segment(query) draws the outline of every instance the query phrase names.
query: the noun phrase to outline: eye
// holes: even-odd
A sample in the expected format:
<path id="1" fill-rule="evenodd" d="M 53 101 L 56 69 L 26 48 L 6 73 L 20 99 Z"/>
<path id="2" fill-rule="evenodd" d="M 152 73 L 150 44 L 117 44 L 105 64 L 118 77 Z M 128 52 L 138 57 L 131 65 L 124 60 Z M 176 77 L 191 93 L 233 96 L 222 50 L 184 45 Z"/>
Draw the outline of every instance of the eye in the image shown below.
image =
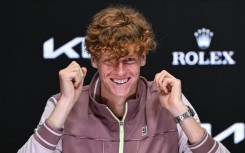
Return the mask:
<path id="1" fill-rule="evenodd" d="M 137 58 L 133 57 L 129 57 L 123 61 L 125 62 L 123 63 L 130 64 L 134 64 L 137 60 Z"/>
<path id="2" fill-rule="evenodd" d="M 109 59 L 104 59 L 103 62 L 104 63 L 107 65 L 111 65 L 115 64 L 115 60 L 112 60 L 108 58 Z"/>

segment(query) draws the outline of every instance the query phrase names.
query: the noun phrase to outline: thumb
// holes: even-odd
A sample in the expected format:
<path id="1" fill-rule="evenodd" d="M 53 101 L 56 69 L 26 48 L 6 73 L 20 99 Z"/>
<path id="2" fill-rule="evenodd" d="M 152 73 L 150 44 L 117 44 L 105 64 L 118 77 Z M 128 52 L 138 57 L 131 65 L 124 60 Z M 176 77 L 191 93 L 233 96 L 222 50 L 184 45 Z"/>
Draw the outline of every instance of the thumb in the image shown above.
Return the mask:
<path id="1" fill-rule="evenodd" d="M 85 77 L 87 73 L 87 69 L 84 67 L 81 68 L 81 69 L 83 73 L 84 78 Z"/>

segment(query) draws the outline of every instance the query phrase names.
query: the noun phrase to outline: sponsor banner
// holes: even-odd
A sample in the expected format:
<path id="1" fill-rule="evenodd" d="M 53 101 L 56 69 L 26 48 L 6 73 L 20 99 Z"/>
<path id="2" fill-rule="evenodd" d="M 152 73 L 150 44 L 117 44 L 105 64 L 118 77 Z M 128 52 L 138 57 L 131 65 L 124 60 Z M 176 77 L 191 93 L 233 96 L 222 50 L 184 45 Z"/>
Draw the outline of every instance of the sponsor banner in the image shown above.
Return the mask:
<path id="1" fill-rule="evenodd" d="M 44 42 L 43 45 L 43 58 L 46 59 L 55 59 L 59 57 L 60 55 L 65 54 L 68 58 L 72 59 L 76 59 L 80 58 L 89 59 L 90 57 L 90 56 L 87 52 L 85 48 L 84 42 L 85 38 L 83 37 L 76 37 L 65 44 L 61 46 L 56 49 L 54 49 L 55 44 L 54 43 L 54 38 L 51 38 Z M 80 46 L 80 50 L 78 51 L 77 51 L 73 48 L 76 46 Z"/>
<path id="2" fill-rule="evenodd" d="M 210 29 L 203 28 L 198 30 L 194 34 L 198 47 L 202 50 L 198 51 L 173 51 L 172 54 L 172 65 L 176 66 L 187 65 L 193 66 L 196 65 L 235 65 L 236 63 L 235 59 L 233 58 L 235 53 L 235 51 L 229 50 L 209 51 L 208 49 L 210 46 L 211 41 L 213 36 L 214 36 L 214 33 L 209 30 Z"/>

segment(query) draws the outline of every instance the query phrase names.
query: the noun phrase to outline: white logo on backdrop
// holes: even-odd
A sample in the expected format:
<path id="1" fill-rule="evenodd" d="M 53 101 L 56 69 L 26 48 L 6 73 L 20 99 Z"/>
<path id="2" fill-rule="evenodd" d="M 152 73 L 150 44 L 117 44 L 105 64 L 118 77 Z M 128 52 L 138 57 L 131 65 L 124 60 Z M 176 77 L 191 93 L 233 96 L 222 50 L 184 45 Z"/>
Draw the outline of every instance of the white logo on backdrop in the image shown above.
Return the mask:
<path id="1" fill-rule="evenodd" d="M 233 59 L 233 55 L 236 53 L 233 51 L 225 51 L 227 50 L 221 51 L 203 51 L 204 49 L 208 49 L 210 46 L 211 41 L 213 36 L 214 36 L 214 33 L 209 30 L 210 29 L 203 28 L 198 30 L 194 34 L 194 35 L 196 38 L 197 44 L 201 51 L 173 51 L 172 54 L 173 56 L 172 65 L 235 65 L 236 63 L 237 62 Z"/>
<path id="2" fill-rule="evenodd" d="M 205 49 L 209 48 L 213 35 L 214 35 L 213 32 L 212 33 L 209 29 L 203 28 L 201 29 L 199 29 L 196 33 L 195 31 L 194 35 L 196 38 L 197 43 L 199 48 L 201 49 Z"/>
<path id="3" fill-rule="evenodd" d="M 232 135 L 233 135 L 233 143 L 236 144 L 237 144 L 243 141 L 244 139 L 245 141 L 245 124 L 241 122 L 237 122 L 239 123 L 235 123 L 229 127 L 218 134 L 219 135 L 214 136 L 214 139 L 218 141 L 222 141 L 224 140 Z M 206 129 L 209 134 L 212 135 L 212 125 L 209 123 L 202 123 L 201 126 Z"/>
<path id="4" fill-rule="evenodd" d="M 88 54 L 85 48 L 84 43 L 85 38 L 83 37 L 77 37 L 73 39 L 65 44 L 61 46 L 56 49 L 54 49 L 54 38 L 51 38 L 44 42 L 43 47 L 43 58 L 46 59 L 54 59 L 64 54 L 69 58 L 72 59 L 77 59 L 81 57 L 86 59 L 89 58 L 90 58 L 90 54 Z M 80 46 L 80 50 L 79 48 L 80 53 L 73 48 L 77 46 Z"/>

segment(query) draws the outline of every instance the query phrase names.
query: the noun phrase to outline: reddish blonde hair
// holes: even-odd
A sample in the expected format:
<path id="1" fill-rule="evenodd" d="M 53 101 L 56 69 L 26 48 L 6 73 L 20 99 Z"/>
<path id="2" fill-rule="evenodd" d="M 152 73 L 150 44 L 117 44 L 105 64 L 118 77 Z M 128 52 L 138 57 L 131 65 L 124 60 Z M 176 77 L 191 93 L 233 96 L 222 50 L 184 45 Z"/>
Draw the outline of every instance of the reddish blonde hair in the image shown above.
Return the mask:
<path id="1" fill-rule="evenodd" d="M 129 44 L 135 44 L 135 53 L 141 53 L 146 52 L 147 54 L 149 50 L 154 50 L 156 47 L 156 41 L 154 40 L 154 36 L 152 28 L 150 23 L 146 21 L 145 17 L 140 13 L 138 11 L 127 6 L 113 6 L 105 9 L 101 11 L 94 16 L 92 21 L 88 27 L 85 41 L 85 45 L 88 52 L 92 55 L 99 58 L 105 51 L 109 52 L 110 60 L 115 61 L 122 57 L 128 55 L 127 46 Z"/>

